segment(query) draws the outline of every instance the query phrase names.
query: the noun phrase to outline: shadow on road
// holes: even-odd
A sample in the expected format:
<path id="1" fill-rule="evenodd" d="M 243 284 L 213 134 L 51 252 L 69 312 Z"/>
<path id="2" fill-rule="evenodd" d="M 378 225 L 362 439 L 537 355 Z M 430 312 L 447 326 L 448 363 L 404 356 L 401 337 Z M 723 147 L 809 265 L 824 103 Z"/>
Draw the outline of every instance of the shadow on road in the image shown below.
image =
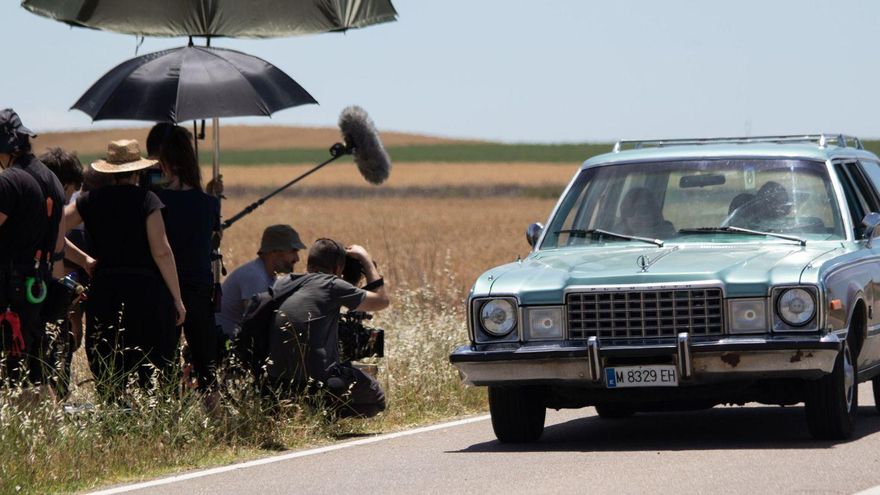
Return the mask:
<path id="1" fill-rule="evenodd" d="M 465 449 L 449 453 L 518 452 L 547 451 L 599 452 L 606 451 L 672 451 L 697 450 L 830 448 L 839 442 L 817 441 L 812 439 L 807 428 L 803 407 L 750 407 L 736 408 L 729 407 L 691 412 L 659 413 L 641 413 L 625 419 L 602 419 L 594 415 L 548 426 L 538 442 L 530 444 L 502 444 L 496 440 L 475 444 Z M 872 405 L 860 407 L 857 429 L 851 441 L 880 432 L 880 416 Z M 584 409 L 584 413 L 593 413 L 592 409 Z"/>

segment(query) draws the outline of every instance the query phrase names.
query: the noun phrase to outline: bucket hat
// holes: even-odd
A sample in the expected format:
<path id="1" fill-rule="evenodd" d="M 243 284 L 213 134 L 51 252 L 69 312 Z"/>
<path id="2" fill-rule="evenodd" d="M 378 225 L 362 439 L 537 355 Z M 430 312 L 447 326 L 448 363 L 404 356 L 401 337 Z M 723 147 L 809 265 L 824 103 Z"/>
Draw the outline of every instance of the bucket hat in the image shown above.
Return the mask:
<path id="1" fill-rule="evenodd" d="M 267 227 L 264 231 L 262 236 L 261 245 L 258 254 L 269 253 L 267 252 L 307 249 L 301 240 L 299 234 L 289 225 L 280 224 Z"/>
<path id="2" fill-rule="evenodd" d="M 106 173 L 118 173 L 131 172 L 148 168 L 156 164 L 157 160 L 146 159 L 141 156 L 138 140 L 117 140 L 109 143 L 106 158 L 91 163 L 91 168 L 99 172 Z"/>

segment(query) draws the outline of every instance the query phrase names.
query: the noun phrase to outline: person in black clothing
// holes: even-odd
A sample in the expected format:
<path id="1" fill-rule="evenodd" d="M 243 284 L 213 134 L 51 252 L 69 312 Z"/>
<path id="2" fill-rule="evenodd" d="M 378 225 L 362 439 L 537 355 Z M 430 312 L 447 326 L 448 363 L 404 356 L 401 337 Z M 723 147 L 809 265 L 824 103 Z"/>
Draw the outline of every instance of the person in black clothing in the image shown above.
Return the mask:
<path id="1" fill-rule="evenodd" d="M 65 208 L 65 219 L 71 226 L 83 222 L 93 242 L 97 261 L 90 287 L 86 331 L 86 353 L 100 393 L 109 399 L 117 399 L 124 388 L 130 375 L 135 374 L 139 385 L 148 389 L 157 370 L 160 380 L 171 378 L 168 373 L 176 362 L 179 334 L 177 327 L 185 318 L 186 311 L 181 298 L 174 256 L 169 246 L 161 213 L 163 204 L 155 194 L 137 186 L 138 172 L 153 165 L 154 161 L 141 158 L 137 141 L 123 140 L 110 143 L 106 159 L 90 164 L 96 171 L 113 175 L 113 184 L 79 195 L 75 203 Z"/>
<path id="2" fill-rule="evenodd" d="M 297 288 L 280 306 L 269 338 L 270 359 L 268 374 L 276 394 L 283 396 L 322 388 L 341 400 L 335 404 L 337 416 L 372 417 L 385 409 L 385 394 L 376 380 L 350 364 L 339 362 L 338 335 L 339 312 L 342 306 L 358 311 L 378 311 L 390 305 L 383 280 L 369 254 L 363 247 L 355 245 L 346 248 L 332 239 L 318 239 L 309 251 L 306 274 L 281 279 L 275 284 L 294 283 Z M 356 257 L 364 268 L 368 284 L 362 290 L 341 279 L 346 256 Z"/>
<path id="3" fill-rule="evenodd" d="M 79 303 L 67 313 L 67 317 L 58 323 L 50 322 L 48 330 L 52 338 L 52 361 L 55 365 L 57 376 L 52 382 L 57 397 L 62 400 L 69 395 L 70 389 L 71 367 L 73 354 L 81 345 L 83 330 L 82 312 Z M 70 203 L 73 196 L 82 187 L 84 179 L 82 165 L 76 154 L 55 147 L 49 149 L 38 157 L 60 181 L 64 192 L 65 205 Z M 65 273 L 76 273 L 78 280 L 85 284 L 85 279 L 78 273 L 84 269 L 91 270 L 94 260 L 83 252 L 73 249 L 65 249 L 64 269 Z M 76 231 L 68 229 L 64 236 L 71 240 L 71 233 Z M 72 242 L 81 242 L 81 239 L 75 238 Z"/>
<path id="4" fill-rule="evenodd" d="M 30 138 L 36 135 L 23 126 L 17 114 L 11 109 L 0 110 L 0 216 L 0 340 L 0 378 L 3 384 L 27 382 L 36 385 L 45 385 L 51 375 L 51 362 L 45 324 L 40 314 L 46 288 L 52 276 L 60 278 L 63 274 L 62 264 L 56 263 L 63 255 L 63 221 L 62 212 L 64 197 L 61 183 L 31 152 Z M 52 394 L 48 388 L 41 388 L 38 393 Z"/>
<path id="5" fill-rule="evenodd" d="M 165 205 L 163 213 L 167 235 L 176 260 L 183 302 L 188 311 L 183 330 L 200 391 L 204 392 L 213 389 L 217 363 L 219 358 L 221 335 L 215 323 L 213 297 L 214 282 L 211 264 L 212 238 L 220 232 L 220 204 L 218 199 L 207 194 L 202 189 L 200 172 L 189 131 L 182 127 L 169 124 L 156 124 L 148 137 L 148 155 L 159 157 L 159 166 L 162 171 L 165 187 L 156 193 Z"/>

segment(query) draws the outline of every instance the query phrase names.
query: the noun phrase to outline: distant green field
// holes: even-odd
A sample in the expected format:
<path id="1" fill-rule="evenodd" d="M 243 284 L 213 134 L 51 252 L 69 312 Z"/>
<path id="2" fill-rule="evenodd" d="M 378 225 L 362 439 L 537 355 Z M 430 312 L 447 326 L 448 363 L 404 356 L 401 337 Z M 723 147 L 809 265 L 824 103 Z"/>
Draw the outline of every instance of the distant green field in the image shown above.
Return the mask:
<path id="1" fill-rule="evenodd" d="M 447 144 L 391 147 L 387 149 L 394 162 L 535 162 L 569 164 L 577 164 L 592 156 L 608 152 L 612 149 L 612 143 L 546 144 Z M 237 150 L 221 151 L 221 163 L 231 165 L 292 164 L 304 164 L 318 163 L 330 157 L 328 149 L 304 148 L 274 150 Z M 880 155 L 880 141 L 864 141 L 866 149 Z M 210 151 L 201 150 L 200 155 L 201 164 L 209 164 L 212 160 Z M 82 155 L 82 161 L 87 163 L 99 158 L 97 155 Z"/>

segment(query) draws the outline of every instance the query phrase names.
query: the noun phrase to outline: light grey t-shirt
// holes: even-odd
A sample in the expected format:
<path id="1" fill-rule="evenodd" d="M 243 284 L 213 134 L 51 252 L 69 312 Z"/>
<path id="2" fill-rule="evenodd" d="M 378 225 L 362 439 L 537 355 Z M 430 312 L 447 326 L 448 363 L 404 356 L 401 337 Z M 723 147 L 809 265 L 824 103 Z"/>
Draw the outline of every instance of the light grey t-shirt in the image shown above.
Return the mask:
<path id="1" fill-rule="evenodd" d="M 235 336 L 245 308 L 244 301 L 249 299 L 255 294 L 266 291 L 273 285 L 275 279 L 266 272 L 265 265 L 260 258 L 256 258 L 233 271 L 224 281 L 222 285 L 222 303 L 221 312 L 215 315 L 216 321 L 221 325 L 223 333 L 230 338 Z"/>

